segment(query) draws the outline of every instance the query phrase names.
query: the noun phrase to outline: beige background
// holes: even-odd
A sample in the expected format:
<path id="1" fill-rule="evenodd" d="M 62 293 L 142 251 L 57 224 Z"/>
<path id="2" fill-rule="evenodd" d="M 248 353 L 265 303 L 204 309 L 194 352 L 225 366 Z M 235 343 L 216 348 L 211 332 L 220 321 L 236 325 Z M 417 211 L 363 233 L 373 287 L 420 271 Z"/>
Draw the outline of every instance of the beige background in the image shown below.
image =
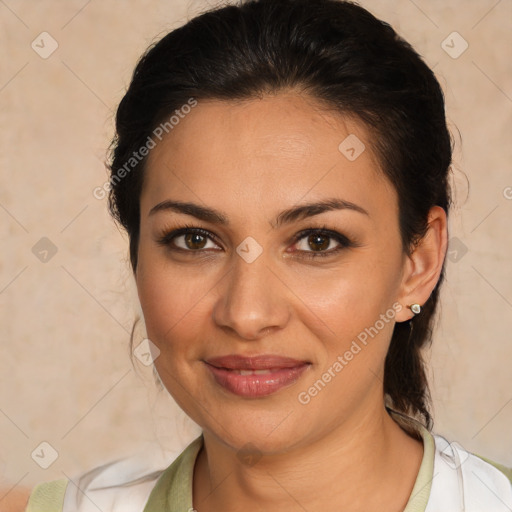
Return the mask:
<path id="1" fill-rule="evenodd" d="M 129 332 L 138 307 L 127 259 L 127 240 L 107 215 L 106 201 L 93 198 L 92 190 L 107 180 L 103 164 L 106 148 L 113 133 L 113 113 L 127 86 L 137 58 L 151 41 L 184 22 L 208 3 L 199 1 L 45 0 L 0 0 L 0 224 L 2 243 L 0 266 L 1 349 L 0 358 L 0 475 L 13 485 L 29 486 L 39 481 L 71 476 L 106 461 L 142 449 L 146 443 L 159 442 L 164 449 L 182 449 L 198 432 L 168 397 L 157 393 L 150 369 L 129 363 Z M 449 120 L 457 143 L 454 180 L 457 187 L 457 204 L 451 219 L 452 244 L 442 314 L 431 357 L 436 432 L 474 451 L 512 466 L 512 410 L 511 361 L 512 297 L 511 233 L 512 201 L 511 145 L 512 79 L 510 64 L 512 5 L 511 0 L 363 0 L 361 4 L 393 25 L 433 66 L 445 91 Z M 30 455 L 45 440 L 58 452 L 58 459 L 46 470 L 39 468 Z M 449 56 L 440 45 L 455 30 L 470 46 L 457 60 Z M 30 46 L 45 30 L 58 42 L 58 49 L 45 60 Z M 56 254 L 43 263 L 31 249 L 45 236 L 58 248 Z"/>

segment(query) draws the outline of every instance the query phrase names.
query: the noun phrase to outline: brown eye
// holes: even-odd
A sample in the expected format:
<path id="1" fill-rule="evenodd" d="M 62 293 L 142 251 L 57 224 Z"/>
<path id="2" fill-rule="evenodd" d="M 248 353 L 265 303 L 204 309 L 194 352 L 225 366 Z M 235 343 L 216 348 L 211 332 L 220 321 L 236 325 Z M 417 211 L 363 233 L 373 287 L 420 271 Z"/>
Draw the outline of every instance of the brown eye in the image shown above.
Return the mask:
<path id="1" fill-rule="evenodd" d="M 309 247 L 315 251 L 322 251 L 328 248 L 330 244 L 329 237 L 325 235 L 319 234 L 314 234 L 307 237 Z"/>
<path id="2" fill-rule="evenodd" d="M 335 231 L 327 230 L 323 229 L 310 229 L 300 232 L 295 238 L 296 252 L 301 253 L 301 256 L 308 258 L 320 257 L 333 255 L 346 248 L 356 246 L 347 237 Z"/>
<path id="3" fill-rule="evenodd" d="M 214 236 L 207 231 L 197 228 L 186 227 L 165 233 L 157 239 L 158 243 L 169 248 L 171 250 L 186 252 L 193 254 L 200 254 L 202 251 L 213 248 L 218 248 L 218 245 L 213 242 Z M 212 246 L 207 247 L 208 242 L 211 242 Z"/>
<path id="4" fill-rule="evenodd" d="M 203 249 L 206 244 L 207 240 L 206 236 L 196 233 L 190 233 L 183 236 L 187 249 L 196 250 Z"/>

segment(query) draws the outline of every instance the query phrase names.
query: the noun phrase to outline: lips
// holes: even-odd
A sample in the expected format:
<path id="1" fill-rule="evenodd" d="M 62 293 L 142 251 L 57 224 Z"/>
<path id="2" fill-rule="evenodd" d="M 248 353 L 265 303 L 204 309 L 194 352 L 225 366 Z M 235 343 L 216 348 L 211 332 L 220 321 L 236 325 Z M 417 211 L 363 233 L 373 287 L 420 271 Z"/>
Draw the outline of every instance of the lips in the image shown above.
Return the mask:
<path id="1" fill-rule="evenodd" d="M 208 359 L 206 362 L 218 368 L 224 368 L 230 370 L 267 370 L 274 369 L 291 368 L 299 366 L 308 362 L 290 358 L 271 355 L 262 355 L 247 357 L 248 356 L 232 355 Z"/>
<path id="2" fill-rule="evenodd" d="M 272 355 L 260 355 L 251 357 L 236 355 L 230 355 L 208 359 L 204 362 L 217 383 L 230 392 L 240 396 L 257 398 L 269 395 L 289 386 L 298 380 L 305 370 L 310 366 L 309 362 L 290 358 Z"/>

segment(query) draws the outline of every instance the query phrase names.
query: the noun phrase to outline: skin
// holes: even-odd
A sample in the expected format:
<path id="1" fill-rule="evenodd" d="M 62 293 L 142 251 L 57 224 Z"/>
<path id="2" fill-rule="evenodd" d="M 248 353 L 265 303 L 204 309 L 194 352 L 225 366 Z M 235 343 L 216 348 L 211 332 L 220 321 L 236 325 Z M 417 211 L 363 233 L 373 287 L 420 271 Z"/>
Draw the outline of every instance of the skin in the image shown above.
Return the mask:
<path id="1" fill-rule="evenodd" d="M 26 508 L 31 490 L 26 488 L 16 487 L 13 489 L 11 485 L 0 483 L 0 512 L 23 512 Z"/>
<path id="2" fill-rule="evenodd" d="M 323 109 L 313 98 L 290 90 L 274 95 L 240 102 L 202 101 L 150 152 L 141 199 L 140 238 L 136 282 L 149 338 L 161 351 L 154 363 L 165 386 L 187 414 L 203 428 L 205 443 L 194 468 L 193 506 L 200 512 L 325 510 L 330 511 L 404 510 L 423 458 L 423 444 L 405 433 L 385 411 L 383 400 L 383 366 L 395 321 L 402 322 L 414 316 L 405 305 L 426 302 L 439 277 L 446 249 L 446 215 L 440 207 L 430 210 L 428 235 L 409 257 L 400 243 L 397 194 L 380 169 L 372 150 L 370 137 L 360 121 Z M 203 361 L 210 356 L 276 354 L 312 363 L 296 383 L 265 398 L 241 398 L 218 386 Z M 298 401 L 298 393 L 308 390 L 349 347 L 357 335 L 372 325 L 397 302 L 402 309 L 306 406 Z M 334 197 L 356 204 L 368 214 L 348 209 L 330 211 L 276 227 L 273 221 L 283 209 Z M 196 203 L 223 212 L 230 224 L 225 226 L 166 209 L 150 215 L 153 206 L 169 199 Z M 293 236 L 305 229 L 324 227 L 342 234 L 356 243 L 328 256 L 307 259 L 305 253 L 329 251 L 341 245 L 333 238 L 320 239 L 326 249 L 318 248 L 308 235 L 294 243 Z M 187 243 L 183 235 L 173 241 L 182 251 L 157 243 L 162 234 L 187 224 L 204 229 L 217 237 Z M 355 134 L 367 147 L 355 161 L 349 161 L 337 148 L 349 134 Z M 235 249 L 250 235 L 264 251 L 251 264 L 238 255 Z M 246 464 L 237 455 L 249 443 L 255 447 L 258 463 Z"/>

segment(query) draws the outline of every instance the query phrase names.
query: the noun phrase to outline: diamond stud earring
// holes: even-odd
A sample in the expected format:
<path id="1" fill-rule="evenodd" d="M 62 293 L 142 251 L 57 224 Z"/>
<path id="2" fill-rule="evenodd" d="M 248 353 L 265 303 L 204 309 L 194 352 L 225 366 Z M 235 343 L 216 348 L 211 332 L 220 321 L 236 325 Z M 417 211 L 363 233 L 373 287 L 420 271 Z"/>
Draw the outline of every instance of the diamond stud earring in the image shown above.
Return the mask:
<path id="1" fill-rule="evenodd" d="M 414 314 L 415 315 L 419 314 L 421 311 L 421 307 L 419 304 L 415 303 L 407 306 Z"/>

